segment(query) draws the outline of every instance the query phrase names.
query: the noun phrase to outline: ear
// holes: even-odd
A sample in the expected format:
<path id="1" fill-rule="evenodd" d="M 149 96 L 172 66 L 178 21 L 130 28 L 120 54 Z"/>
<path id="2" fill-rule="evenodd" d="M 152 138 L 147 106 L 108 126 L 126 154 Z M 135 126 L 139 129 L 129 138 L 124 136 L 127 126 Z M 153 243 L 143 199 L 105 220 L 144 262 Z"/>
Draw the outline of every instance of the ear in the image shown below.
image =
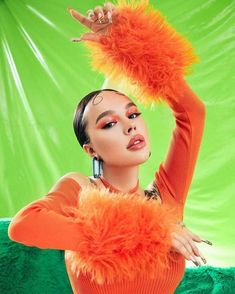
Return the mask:
<path id="1" fill-rule="evenodd" d="M 83 150 L 91 157 L 95 156 L 95 152 L 93 148 L 92 148 L 90 144 L 83 144 Z"/>

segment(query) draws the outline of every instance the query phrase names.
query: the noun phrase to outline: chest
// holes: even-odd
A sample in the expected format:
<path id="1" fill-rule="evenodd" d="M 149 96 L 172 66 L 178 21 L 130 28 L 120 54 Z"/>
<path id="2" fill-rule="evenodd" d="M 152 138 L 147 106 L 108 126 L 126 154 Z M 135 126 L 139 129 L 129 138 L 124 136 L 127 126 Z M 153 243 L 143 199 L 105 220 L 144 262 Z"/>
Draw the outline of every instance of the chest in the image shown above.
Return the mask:
<path id="1" fill-rule="evenodd" d="M 139 188 L 137 192 L 137 194 L 138 194 L 143 197 L 147 197 L 149 199 L 155 199 L 158 203 L 162 204 L 162 198 L 159 190 L 157 186 L 153 183 L 154 184 L 148 185 L 150 186 L 146 189 Z M 98 188 L 103 188 L 103 183 L 98 180 L 94 180 L 93 178 L 89 177 L 88 178 L 88 185 L 92 187 L 92 186 Z"/>

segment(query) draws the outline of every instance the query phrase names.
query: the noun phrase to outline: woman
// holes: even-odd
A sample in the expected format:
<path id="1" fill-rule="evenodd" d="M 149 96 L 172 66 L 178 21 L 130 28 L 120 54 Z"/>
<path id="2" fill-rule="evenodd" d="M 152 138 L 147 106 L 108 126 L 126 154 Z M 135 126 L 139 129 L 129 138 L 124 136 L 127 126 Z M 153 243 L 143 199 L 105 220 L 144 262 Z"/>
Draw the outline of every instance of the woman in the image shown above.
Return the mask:
<path id="1" fill-rule="evenodd" d="M 79 143 L 87 154 L 93 158 L 93 177 L 87 177 L 76 172 L 65 174 L 44 197 L 29 204 L 15 215 L 9 227 L 9 237 L 14 241 L 44 249 L 48 248 L 65 250 L 66 266 L 74 293 L 173 293 L 182 279 L 185 268 L 185 259 L 193 261 L 196 265 L 200 265 L 200 258 L 206 263 L 205 259 L 194 242 L 205 242 L 212 245 L 209 241 L 203 240 L 186 228 L 182 221 L 185 202 L 195 167 L 204 128 L 205 114 L 205 107 L 183 79 L 184 69 L 195 60 L 190 54 L 190 46 L 179 36 L 169 36 L 173 29 L 162 21 L 162 17 L 156 10 L 145 12 L 149 5 L 145 2 L 138 5 L 120 4 L 115 7 L 111 2 L 88 11 L 86 18 L 73 9 L 69 9 L 72 16 L 94 32 L 72 40 L 77 41 L 93 41 L 88 46 L 92 53 L 94 67 L 104 73 L 113 80 L 119 80 L 126 76 L 128 88 L 133 90 L 140 102 L 160 101 L 160 97 L 170 106 L 176 119 L 176 123 L 167 157 L 156 172 L 151 187 L 145 190 L 140 187 L 138 177 L 139 165 L 147 161 L 151 153 L 149 144 L 147 127 L 136 104 L 126 95 L 113 89 L 105 89 L 92 92 L 81 100 L 75 112 L 74 121 L 74 130 Z M 159 31 L 159 23 L 163 29 Z"/>

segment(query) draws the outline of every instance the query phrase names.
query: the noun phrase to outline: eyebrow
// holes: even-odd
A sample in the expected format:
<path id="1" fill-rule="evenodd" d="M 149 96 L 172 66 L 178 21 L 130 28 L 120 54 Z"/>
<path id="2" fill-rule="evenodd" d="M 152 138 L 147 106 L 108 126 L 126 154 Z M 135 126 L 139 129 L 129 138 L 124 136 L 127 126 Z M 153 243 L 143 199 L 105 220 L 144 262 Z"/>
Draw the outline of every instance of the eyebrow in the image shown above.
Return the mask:
<path id="1" fill-rule="evenodd" d="M 108 110 L 104 112 L 99 115 L 96 120 L 96 125 L 100 119 L 107 115 L 110 115 L 115 113 L 116 112 L 112 110 Z M 125 107 L 125 109 L 127 109 L 131 107 L 132 106 L 136 106 L 136 104 L 132 102 L 129 102 Z"/>

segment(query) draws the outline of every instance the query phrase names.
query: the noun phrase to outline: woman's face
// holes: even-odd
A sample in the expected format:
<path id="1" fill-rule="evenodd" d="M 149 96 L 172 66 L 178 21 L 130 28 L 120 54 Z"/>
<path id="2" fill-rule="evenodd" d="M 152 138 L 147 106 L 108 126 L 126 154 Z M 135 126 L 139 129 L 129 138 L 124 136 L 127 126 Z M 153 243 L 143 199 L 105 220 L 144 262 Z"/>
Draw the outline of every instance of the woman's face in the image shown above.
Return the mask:
<path id="1" fill-rule="evenodd" d="M 129 98 L 123 94 L 110 91 L 103 91 L 90 101 L 86 107 L 84 114 L 87 124 L 86 130 L 90 139 L 90 144 L 84 144 L 83 148 L 92 156 L 96 155 L 104 161 L 104 164 L 115 166 L 131 166 L 140 164 L 146 161 L 149 157 L 149 143 L 147 127 L 139 110 Z M 133 147 L 127 148 L 132 138 L 136 139 Z M 133 137 L 140 134 L 140 140 L 145 139 L 140 144 L 137 138 Z M 90 146 L 95 152 L 93 153 L 88 150 Z"/>

